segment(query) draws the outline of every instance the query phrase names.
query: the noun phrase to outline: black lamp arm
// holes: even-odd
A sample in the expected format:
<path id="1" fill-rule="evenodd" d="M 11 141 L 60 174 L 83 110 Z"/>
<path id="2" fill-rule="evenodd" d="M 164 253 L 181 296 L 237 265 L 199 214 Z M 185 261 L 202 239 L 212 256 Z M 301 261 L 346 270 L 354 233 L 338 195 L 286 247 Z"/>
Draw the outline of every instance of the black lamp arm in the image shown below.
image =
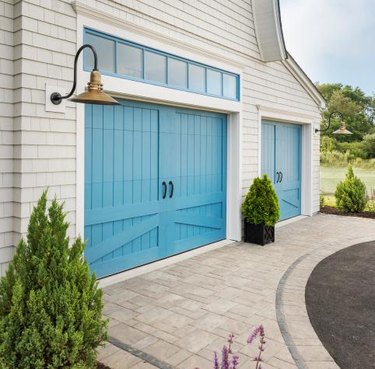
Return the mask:
<path id="1" fill-rule="evenodd" d="M 74 78 L 73 85 L 71 90 L 67 95 L 63 96 L 59 93 L 57 92 L 53 92 L 50 97 L 51 102 L 56 105 L 60 104 L 63 99 L 66 99 L 72 96 L 76 88 L 77 80 L 77 66 L 78 58 L 83 49 L 87 48 L 91 49 L 92 52 L 94 57 L 94 69 L 92 70 L 98 70 L 98 60 L 97 53 L 95 49 L 92 45 L 88 44 L 83 44 L 78 50 L 75 56 L 74 63 Z"/>
<path id="2" fill-rule="evenodd" d="M 315 129 L 315 133 L 320 132 L 325 132 L 329 130 L 331 123 L 331 119 L 333 115 L 339 115 L 344 121 L 344 116 L 341 112 L 335 111 L 334 111 L 330 113 L 328 117 L 328 126 L 324 129 Z"/>

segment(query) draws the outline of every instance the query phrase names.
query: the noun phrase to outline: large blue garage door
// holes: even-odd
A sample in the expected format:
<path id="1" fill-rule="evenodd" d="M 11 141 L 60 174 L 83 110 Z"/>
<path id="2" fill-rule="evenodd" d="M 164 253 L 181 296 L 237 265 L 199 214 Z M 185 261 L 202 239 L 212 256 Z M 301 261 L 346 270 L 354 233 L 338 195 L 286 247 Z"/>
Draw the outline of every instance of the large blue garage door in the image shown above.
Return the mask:
<path id="1" fill-rule="evenodd" d="M 225 238 L 226 198 L 226 115 L 125 101 L 119 106 L 86 106 L 85 115 L 85 238 L 88 242 L 85 254 L 91 269 L 100 277 L 112 274 L 195 248 Z"/>
<path id="2" fill-rule="evenodd" d="M 261 165 L 262 169 L 262 174 L 267 174 L 273 183 L 277 194 L 280 206 L 280 220 L 287 219 L 301 214 L 301 126 L 294 124 L 286 124 L 273 122 L 263 121 L 262 126 L 262 161 Z"/>

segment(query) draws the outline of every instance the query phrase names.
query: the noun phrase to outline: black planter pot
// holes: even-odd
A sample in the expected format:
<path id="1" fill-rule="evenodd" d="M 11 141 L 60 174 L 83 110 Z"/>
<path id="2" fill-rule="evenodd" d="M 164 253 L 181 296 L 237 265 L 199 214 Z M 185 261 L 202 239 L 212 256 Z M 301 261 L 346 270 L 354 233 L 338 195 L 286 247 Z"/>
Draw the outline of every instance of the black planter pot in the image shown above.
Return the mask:
<path id="1" fill-rule="evenodd" d="M 244 219 L 244 240 L 245 242 L 258 244 L 263 246 L 264 245 L 275 241 L 275 226 L 266 226 L 263 224 L 255 224 L 249 223 Z"/>

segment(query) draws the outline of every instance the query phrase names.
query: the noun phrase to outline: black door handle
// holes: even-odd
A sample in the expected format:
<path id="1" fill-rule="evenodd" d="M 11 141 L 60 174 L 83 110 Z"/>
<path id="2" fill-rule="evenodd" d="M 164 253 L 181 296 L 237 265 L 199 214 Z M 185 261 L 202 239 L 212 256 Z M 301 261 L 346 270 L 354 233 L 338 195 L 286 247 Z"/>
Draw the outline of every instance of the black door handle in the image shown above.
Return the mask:
<path id="1" fill-rule="evenodd" d="M 165 181 L 162 182 L 163 189 L 162 198 L 165 199 L 167 192 L 167 185 Z"/>
<path id="2" fill-rule="evenodd" d="M 280 177 L 280 172 L 276 172 L 277 178 L 276 179 L 276 183 L 279 183 Z"/>
<path id="3" fill-rule="evenodd" d="M 174 197 L 173 196 L 174 190 L 174 185 L 172 181 L 169 181 L 170 191 L 169 199 L 170 198 Z"/>
<path id="4" fill-rule="evenodd" d="M 283 173 L 281 172 L 280 171 L 281 177 L 280 184 L 283 180 Z"/>

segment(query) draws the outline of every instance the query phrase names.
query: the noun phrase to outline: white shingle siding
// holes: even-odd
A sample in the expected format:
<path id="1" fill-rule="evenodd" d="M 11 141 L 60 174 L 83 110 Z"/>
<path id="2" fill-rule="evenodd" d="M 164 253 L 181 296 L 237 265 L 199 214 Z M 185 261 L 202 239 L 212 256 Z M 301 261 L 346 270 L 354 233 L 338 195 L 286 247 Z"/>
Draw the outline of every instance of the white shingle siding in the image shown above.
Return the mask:
<path id="1" fill-rule="evenodd" d="M 0 155 L 2 165 L 0 207 L 2 211 L 6 206 L 7 214 L 0 215 L 0 264 L 4 267 L 11 258 L 13 246 L 26 231 L 29 218 L 33 206 L 43 190 L 48 186 L 50 195 L 66 201 L 66 209 L 69 213 L 68 218 L 72 223 L 70 235 L 75 236 L 75 185 L 76 179 L 75 152 L 76 148 L 75 129 L 75 105 L 70 104 L 65 115 L 45 112 L 45 82 L 56 84 L 65 88 L 70 86 L 73 72 L 72 63 L 76 48 L 76 19 L 75 14 L 69 2 L 53 1 L 21 1 L 13 6 L 11 1 L 7 4 L 1 3 L 0 8 L 7 7 L 7 16 L 1 11 L 1 33 L 7 24 L 13 27 L 11 36 L 1 37 L 0 72 L 14 75 L 12 81 L 5 79 L 9 91 L 5 94 L 3 89 L 0 96 L 6 95 L 6 99 L 1 98 L 1 116 L 7 115 L 12 117 L 10 125 L 1 118 Z M 12 208 L 8 209 L 6 199 L 12 199 Z M 15 20 L 3 23 L 4 17 Z M 13 45 L 3 44 L 13 39 Z M 11 63 L 4 62 L 4 55 Z M 3 100 L 10 104 L 4 106 Z M 12 94 L 8 94 L 11 87 Z M 6 134 L 6 143 L 3 142 Z"/>
<path id="2" fill-rule="evenodd" d="M 0 275 L 4 271 L 12 255 L 13 247 L 26 230 L 32 207 L 44 189 L 49 186 L 49 195 L 64 200 L 71 226 L 68 233 L 74 238 L 76 232 L 76 177 L 77 129 L 75 104 L 67 102 L 64 114 L 45 112 L 45 84 L 58 85 L 67 91 L 71 88 L 74 55 L 77 49 L 77 15 L 71 5 L 71 0 L 22 0 L 13 5 L 13 0 L 0 1 L 0 225 Z M 126 23 L 133 23 L 201 51 L 206 50 L 220 55 L 225 59 L 246 64 L 241 81 L 243 110 L 242 115 L 242 194 L 246 192 L 253 178 L 258 175 L 258 105 L 314 116 L 319 121 L 319 110 L 315 102 L 281 62 L 265 63 L 261 62 L 255 34 L 251 2 L 247 0 L 204 0 L 200 1 L 180 0 L 81 0 L 79 3 L 110 14 Z M 319 140 L 317 136 L 314 140 L 314 212 L 319 209 Z"/>
<path id="3" fill-rule="evenodd" d="M 13 208 L 13 188 L 14 184 L 13 167 L 13 132 L 14 100 L 14 31 L 13 12 L 14 8 L 12 0 L 0 2 L 0 275 L 5 272 L 5 269 L 13 255 L 14 247 Z"/>

